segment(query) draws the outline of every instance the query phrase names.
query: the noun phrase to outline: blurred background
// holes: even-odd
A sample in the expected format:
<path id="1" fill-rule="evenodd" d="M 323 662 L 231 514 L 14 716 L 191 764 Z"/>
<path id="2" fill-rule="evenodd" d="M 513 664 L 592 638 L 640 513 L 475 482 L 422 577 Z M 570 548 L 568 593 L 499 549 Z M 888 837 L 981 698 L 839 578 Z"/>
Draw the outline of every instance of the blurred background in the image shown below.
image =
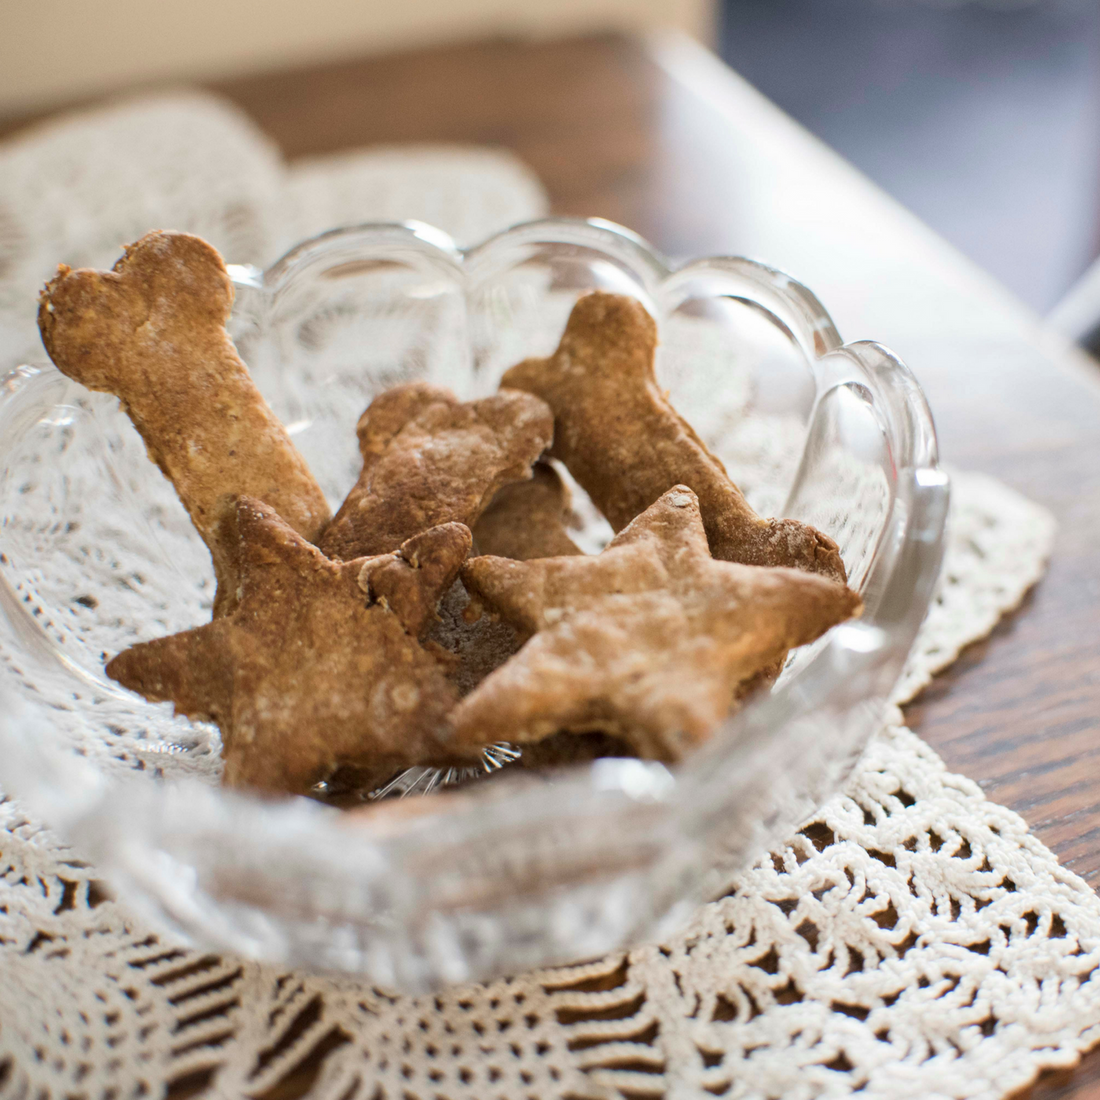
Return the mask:
<path id="1" fill-rule="evenodd" d="M 1100 1 L 1086 0 L 724 0 L 719 51 L 750 82 L 1031 305 L 1044 312 L 1055 304 L 1100 250 Z"/>
<path id="2" fill-rule="evenodd" d="M 352 0 L 192 0 L 183 5 L 149 4 L 141 0 L 38 0 L 28 3 L 0 3 L 0 119 L 147 83 L 224 77 L 439 43 L 504 35 L 551 36 L 612 28 L 638 30 L 672 26 L 708 43 L 753 84 L 1036 309 L 1046 312 L 1062 296 L 1100 250 L 1100 8 L 1099 0 L 418 0 L 417 4 Z"/>

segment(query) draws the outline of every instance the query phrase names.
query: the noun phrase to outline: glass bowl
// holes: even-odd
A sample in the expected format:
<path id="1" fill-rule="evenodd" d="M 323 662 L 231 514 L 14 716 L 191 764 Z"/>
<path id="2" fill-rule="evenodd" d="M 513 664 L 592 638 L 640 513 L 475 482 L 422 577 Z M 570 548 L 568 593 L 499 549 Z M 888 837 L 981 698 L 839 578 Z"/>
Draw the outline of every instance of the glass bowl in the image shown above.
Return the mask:
<path id="1" fill-rule="evenodd" d="M 465 252 L 438 230 L 414 223 L 337 229 L 303 243 L 266 271 L 231 267 L 238 294 L 230 329 L 255 378 L 336 507 L 358 473 L 355 420 L 374 395 L 394 384 L 419 378 L 449 386 L 465 398 L 491 393 L 505 368 L 526 356 L 550 354 L 578 293 L 596 288 L 637 296 L 659 320 L 658 373 L 673 402 L 719 455 L 760 512 L 809 521 L 836 538 L 865 613 L 794 654 L 774 688 L 729 720 L 714 738 L 675 769 L 635 759 L 609 759 L 544 774 L 510 766 L 515 751 L 486 754 L 492 779 L 413 807 L 421 813 L 347 813 L 307 798 L 265 801 L 219 788 L 218 731 L 133 695 L 104 677 L 103 660 L 132 643 L 198 625 L 209 617 L 214 582 L 206 550 L 115 399 L 73 384 L 42 358 L 0 378 L 0 782 L 97 864 L 128 903 L 197 942 L 282 964 L 358 973 L 384 985 L 415 991 L 588 957 L 671 932 L 692 910 L 840 788 L 874 730 L 929 602 L 940 563 L 949 483 L 939 470 L 932 418 L 914 377 L 888 350 L 871 342 L 844 344 L 814 295 L 785 275 L 745 258 L 709 258 L 673 268 L 639 237 L 607 222 L 552 219 L 517 226 Z M 575 539 L 593 553 L 610 537 L 608 527 L 578 490 Z M 464 777 L 420 768 L 382 792 L 415 797 Z"/>

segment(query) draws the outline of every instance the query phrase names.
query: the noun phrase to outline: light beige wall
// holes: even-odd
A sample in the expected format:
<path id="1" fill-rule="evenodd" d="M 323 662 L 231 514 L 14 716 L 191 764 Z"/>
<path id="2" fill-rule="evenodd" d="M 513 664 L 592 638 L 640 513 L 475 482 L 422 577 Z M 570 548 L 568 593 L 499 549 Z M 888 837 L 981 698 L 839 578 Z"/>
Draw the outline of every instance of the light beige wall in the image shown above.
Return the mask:
<path id="1" fill-rule="evenodd" d="M 676 26 L 707 42 L 712 35 L 715 0 L 0 0 L 0 115 L 152 80 L 218 77 L 381 51 L 499 34 L 547 35 L 613 27 Z"/>

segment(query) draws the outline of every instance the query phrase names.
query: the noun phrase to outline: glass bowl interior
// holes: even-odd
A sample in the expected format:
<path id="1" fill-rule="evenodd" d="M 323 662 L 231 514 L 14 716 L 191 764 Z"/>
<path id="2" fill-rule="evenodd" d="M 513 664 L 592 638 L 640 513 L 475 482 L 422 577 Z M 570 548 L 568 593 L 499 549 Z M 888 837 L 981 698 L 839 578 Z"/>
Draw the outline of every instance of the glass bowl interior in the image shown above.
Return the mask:
<path id="1" fill-rule="evenodd" d="M 886 350 L 871 343 L 844 345 L 813 295 L 783 274 L 743 258 L 702 259 L 673 270 L 638 237 L 610 223 L 553 219 L 518 226 L 465 253 L 426 225 L 368 226 L 334 231 L 302 244 L 266 272 L 232 267 L 238 295 L 230 328 L 243 357 L 335 508 L 359 474 L 355 421 L 372 398 L 395 383 L 425 379 L 467 398 L 493 393 L 504 370 L 522 358 L 551 353 L 578 294 L 597 288 L 637 296 L 659 321 L 658 381 L 761 513 L 803 519 L 835 537 L 866 609 L 861 619 L 796 652 L 772 692 L 753 703 L 680 767 L 611 759 L 551 774 L 508 774 L 509 751 L 487 755 L 485 770 L 505 773 L 410 814 L 381 821 L 300 799 L 270 804 L 220 790 L 218 731 L 128 693 L 104 677 L 103 660 L 131 644 L 197 625 L 209 618 L 214 586 L 208 553 L 114 397 L 88 392 L 43 362 L 21 365 L 0 382 L 0 680 L 10 718 L 0 725 L 0 780 L 98 861 L 133 903 L 199 940 L 281 962 L 366 973 L 374 980 L 415 990 L 588 956 L 668 930 L 704 895 L 842 784 L 876 722 L 930 599 L 941 556 L 948 483 L 938 468 L 932 419 L 911 373 Z M 599 552 L 612 531 L 576 485 L 574 537 L 587 552 Z M 387 793 L 421 794 L 462 777 L 421 768 L 403 776 Z"/>

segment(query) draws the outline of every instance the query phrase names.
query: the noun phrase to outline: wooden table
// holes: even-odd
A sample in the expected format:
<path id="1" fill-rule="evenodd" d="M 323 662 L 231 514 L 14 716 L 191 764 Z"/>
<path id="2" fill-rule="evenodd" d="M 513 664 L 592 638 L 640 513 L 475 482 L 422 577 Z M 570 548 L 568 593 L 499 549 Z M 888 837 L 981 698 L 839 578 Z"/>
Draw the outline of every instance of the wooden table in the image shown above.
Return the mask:
<path id="1" fill-rule="evenodd" d="M 1100 367 L 1068 346 L 1002 289 L 705 52 L 682 39 L 639 41 L 610 37 L 541 44 L 497 41 L 221 83 L 215 88 L 238 102 L 290 157 L 382 142 L 441 141 L 500 145 L 516 151 L 542 178 L 557 213 L 605 217 L 629 225 L 670 255 L 747 254 L 784 268 L 816 290 L 847 339 L 875 338 L 907 360 L 923 384 L 936 415 L 945 462 L 994 474 L 1055 512 L 1061 526 L 1050 574 L 988 640 L 974 645 L 908 709 L 909 720 L 952 767 L 979 782 L 989 797 L 1018 811 L 1065 865 L 1100 887 Z M 1073 1071 L 1046 1074 L 1025 1095 L 1034 1100 L 1100 1100 L 1100 1050 Z"/>

